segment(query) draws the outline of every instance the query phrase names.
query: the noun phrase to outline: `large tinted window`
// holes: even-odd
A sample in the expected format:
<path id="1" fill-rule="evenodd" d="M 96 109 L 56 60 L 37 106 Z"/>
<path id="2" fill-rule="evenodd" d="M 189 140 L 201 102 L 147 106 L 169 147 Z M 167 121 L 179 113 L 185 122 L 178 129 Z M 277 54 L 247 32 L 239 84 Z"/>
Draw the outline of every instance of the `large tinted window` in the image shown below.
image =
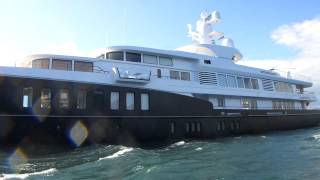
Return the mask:
<path id="1" fill-rule="evenodd" d="M 220 86 L 227 87 L 227 80 L 225 75 L 223 74 L 218 74 L 218 81 Z"/>
<path id="2" fill-rule="evenodd" d="M 44 109 L 50 109 L 51 107 L 51 90 L 49 89 L 42 89 L 41 94 L 40 103 L 40 107 Z"/>
<path id="3" fill-rule="evenodd" d="M 74 71 L 88 72 L 92 72 L 93 70 L 93 63 L 91 62 L 87 62 L 75 61 L 74 64 Z"/>
<path id="4" fill-rule="evenodd" d="M 126 93 L 126 109 L 129 110 L 134 110 L 134 93 Z"/>
<path id="5" fill-rule="evenodd" d="M 66 89 L 62 89 L 60 90 L 59 99 L 59 107 L 62 108 L 69 108 L 69 91 Z"/>
<path id="6" fill-rule="evenodd" d="M 115 52 L 111 52 L 107 54 L 107 59 L 118 60 L 124 60 L 123 53 L 122 51 L 119 51 Z"/>
<path id="7" fill-rule="evenodd" d="M 149 64 L 158 64 L 157 60 L 157 56 L 149 55 L 143 55 L 143 62 Z"/>
<path id="8" fill-rule="evenodd" d="M 118 110 L 119 108 L 119 99 L 120 101 L 119 96 L 119 92 L 111 92 L 110 97 L 110 109 L 113 110 Z"/>
<path id="9" fill-rule="evenodd" d="M 159 64 L 161 65 L 168 66 L 172 66 L 173 64 L 173 62 L 171 58 L 163 57 L 159 57 Z"/>
<path id="10" fill-rule="evenodd" d="M 31 87 L 27 87 L 23 89 L 23 107 L 26 108 L 32 107 L 33 92 L 33 88 Z"/>
<path id="11" fill-rule="evenodd" d="M 149 95 L 145 93 L 142 93 L 141 96 L 141 110 L 149 110 Z"/>
<path id="12" fill-rule="evenodd" d="M 241 77 L 237 77 L 237 80 L 238 88 L 244 88 L 244 79 Z"/>
<path id="13" fill-rule="evenodd" d="M 259 87 L 258 80 L 256 79 L 251 79 L 252 87 L 254 89 L 259 89 Z"/>
<path id="14" fill-rule="evenodd" d="M 72 70 L 72 62 L 67 60 L 63 60 L 53 59 L 52 62 L 52 69 L 61 70 L 70 70 L 68 71 Z"/>
<path id="15" fill-rule="evenodd" d="M 242 99 L 241 102 L 242 107 L 247 109 L 248 107 L 249 109 L 250 105 L 249 99 Z"/>
<path id="16" fill-rule="evenodd" d="M 236 88 L 237 86 L 236 77 L 235 76 L 227 75 L 227 79 L 229 87 L 231 87 Z"/>
<path id="17" fill-rule="evenodd" d="M 180 75 L 179 71 L 170 71 L 170 79 L 173 79 L 180 80 Z"/>
<path id="18" fill-rule="evenodd" d="M 181 72 L 181 80 L 191 81 L 190 80 L 190 73 L 188 72 Z"/>
<path id="19" fill-rule="evenodd" d="M 251 103 L 250 101 L 251 105 L 251 109 L 257 109 L 258 107 L 257 100 L 255 99 L 251 99 Z"/>
<path id="20" fill-rule="evenodd" d="M 250 78 L 244 78 L 244 82 L 245 88 L 252 89 L 252 86 Z"/>
<path id="21" fill-rule="evenodd" d="M 217 99 L 218 103 L 218 107 L 225 107 L 225 101 L 224 97 L 218 97 Z"/>
<path id="22" fill-rule="evenodd" d="M 137 53 L 135 53 L 127 52 L 126 55 L 126 61 L 137 62 L 141 62 L 141 54 Z"/>
<path id="23" fill-rule="evenodd" d="M 78 90 L 77 99 L 77 109 L 86 109 L 86 100 L 87 92 L 84 90 L 80 90 L 79 92 Z"/>
<path id="24" fill-rule="evenodd" d="M 49 69 L 49 59 L 35 59 L 37 60 L 33 60 L 32 63 L 32 68 L 48 69 Z"/>

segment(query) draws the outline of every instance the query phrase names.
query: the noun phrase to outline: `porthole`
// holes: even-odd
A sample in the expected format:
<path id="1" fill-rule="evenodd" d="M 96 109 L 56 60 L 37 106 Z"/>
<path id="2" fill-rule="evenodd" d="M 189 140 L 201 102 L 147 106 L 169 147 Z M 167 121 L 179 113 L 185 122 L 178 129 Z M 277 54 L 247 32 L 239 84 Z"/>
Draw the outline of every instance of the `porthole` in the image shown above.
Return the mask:
<path id="1" fill-rule="evenodd" d="M 217 124 L 217 131 L 221 131 L 221 125 L 220 120 Z"/>
<path id="2" fill-rule="evenodd" d="M 189 134 L 190 130 L 189 123 L 186 123 L 185 126 L 187 134 L 188 132 Z"/>
<path id="3" fill-rule="evenodd" d="M 240 127 L 240 121 L 236 121 L 236 129 L 238 129 L 239 131 Z"/>
<path id="4" fill-rule="evenodd" d="M 174 134 L 175 132 L 175 124 L 176 123 L 172 122 L 170 124 L 170 130 L 171 134 Z"/>
<path id="5" fill-rule="evenodd" d="M 234 128 L 234 121 L 231 121 L 230 126 L 230 128 L 233 132 Z"/>
<path id="6" fill-rule="evenodd" d="M 222 131 L 225 131 L 225 122 L 223 121 L 221 121 L 221 127 Z"/>
<path id="7" fill-rule="evenodd" d="M 195 131 L 195 123 L 193 121 L 191 124 L 191 132 L 194 133 Z"/>
<path id="8" fill-rule="evenodd" d="M 201 123 L 199 121 L 197 124 L 197 132 L 200 133 L 201 131 Z"/>

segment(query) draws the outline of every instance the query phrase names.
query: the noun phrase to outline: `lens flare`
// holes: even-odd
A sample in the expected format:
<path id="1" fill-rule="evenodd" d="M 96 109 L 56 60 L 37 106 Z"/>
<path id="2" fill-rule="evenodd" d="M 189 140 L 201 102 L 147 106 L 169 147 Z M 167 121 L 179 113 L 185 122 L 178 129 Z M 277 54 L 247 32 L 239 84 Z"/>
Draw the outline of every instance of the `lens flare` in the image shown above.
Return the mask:
<path id="1" fill-rule="evenodd" d="M 69 137 L 71 141 L 76 147 L 80 147 L 84 142 L 87 139 L 88 135 L 88 130 L 84 124 L 80 121 L 77 121 L 72 127 L 69 132 Z"/>
<path id="2" fill-rule="evenodd" d="M 49 114 L 50 114 L 51 109 L 49 108 L 41 108 L 41 100 L 39 97 L 35 102 L 32 109 L 33 115 L 35 115 L 37 122 L 40 123 L 44 122 L 46 120 L 46 116 Z"/>
<path id="3" fill-rule="evenodd" d="M 22 165 L 27 163 L 28 162 L 28 158 L 26 154 L 22 151 L 22 149 L 18 147 L 8 159 L 8 162 L 9 166 L 13 171 L 18 172 L 22 166 Z"/>

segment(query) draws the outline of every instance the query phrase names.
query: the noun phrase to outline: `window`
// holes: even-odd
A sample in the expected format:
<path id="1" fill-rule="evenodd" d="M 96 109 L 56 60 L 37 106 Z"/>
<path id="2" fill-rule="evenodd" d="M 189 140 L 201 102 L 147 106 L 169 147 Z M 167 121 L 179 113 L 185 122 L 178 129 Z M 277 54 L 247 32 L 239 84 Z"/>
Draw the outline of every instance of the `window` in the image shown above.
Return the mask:
<path id="1" fill-rule="evenodd" d="M 235 78 L 235 76 L 227 75 L 227 78 L 228 86 L 233 88 L 237 88 L 236 76 Z"/>
<path id="2" fill-rule="evenodd" d="M 187 134 L 188 132 L 189 134 L 190 130 L 189 123 L 186 123 L 185 126 Z"/>
<path id="3" fill-rule="evenodd" d="M 28 88 L 24 88 L 23 91 L 23 108 L 27 108 L 32 107 L 33 90 L 33 88 L 31 87 L 26 87 Z"/>
<path id="4" fill-rule="evenodd" d="M 209 60 L 204 60 L 204 64 L 211 64 L 211 61 Z"/>
<path id="5" fill-rule="evenodd" d="M 224 97 L 218 97 L 217 99 L 218 103 L 218 107 L 225 107 L 225 101 Z"/>
<path id="6" fill-rule="evenodd" d="M 141 110 L 149 110 L 149 95 L 145 93 L 142 93 L 141 96 Z"/>
<path id="7" fill-rule="evenodd" d="M 37 60 L 33 60 L 32 63 L 32 68 L 47 69 L 49 69 L 49 59 L 35 59 Z"/>
<path id="8" fill-rule="evenodd" d="M 293 92 L 293 88 L 291 84 L 282 82 L 274 82 L 275 90 L 278 92 L 291 92 L 291 93 Z"/>
<path id="9" fill-rule="evenodd" d="M 86 109 L 86 100 L 87 92 L 84 90 L 80 90 L 79 92 L 78 90 L 77 99 L 77 109 Z"/>
<path id="10" fill-rule="evenodd" d="M 111 92 L 110 97 L 110 106 L 111 110 L 118 110 L 119 108 L 119 92 Z"/>
<path id="11" fill-rule="evenodd" d="M 237 80 L 238 88 L 244 88 L 244 79 L 241 77 L 237 77 Z"/>
<path id="12" fill-rule="evenodd" d="M 60 90 L 59 99 L 59 107 L 62 108 L 69 108 L 69 91 L 66 89 L 62 89 Z"/>
<path id="13" fill-rule="evenodd" d="M 191 131 L 192 133 L 195 132 L 195 123 L 193 121 L 191 124 Z"/>
<path id="14" fill-rule="evenodd" d="M 218 81 L 220 86 L 227 87 L 227 80 L 225 75 L 223 74 L 218 74 Z"/>
<path id="15" fill-rule="evenodd" d="M 180 75 L 179 71 L 170 71 L 170 79 L 173 79 L 180 80 Z"/>
<path id="16" fill-rule="evenodd" d="M 160 78 L 162 77 L 161 73 L 161 69 L 157 69 L 157 77 Z"/>
<path id="17" fill-rule="evenodd" d="M 254 89 L 259 89 L 259 86 L 258 79 L 251 79 L 252 87 Z"/>
<path id="18" fill-rule="evenodd" d="M 63 60 L 53 59 L 52 62 L 52 69 L 60 70 L 64 70 L 71 71 L 72 69 L 72 61 L 67 60 Z"/>
<path id="19" fill-rule="evenodd" d="M 92 62 L 88 62 L 74 61 L 74 71 L 89 72 L 93 72 L 93 64 Z"/>
<path id="20" fill-rule="evenodd" d="M 199 122 L 195 123 L 197 124 L 197 132 L 199 132 L 200 134 L 201 130 L 201 123 Z"/>
<path id="21" fill-rule="evenodd" d="M 250 103 L 248 99 L 242 99 L 241 102 L 241 106 L 244 108 L 249 109 L 250 105 Z"/>
<path id="22" fill-rule="evenodd" d="M 170 130 L 171 134 L 174 134 L 175 132 L 175 124 L 176 123 L 172 122 L 170 124 Z"/>
<path id="23" fill-rule="evenodd" d="M 44 89 L 41 91 L 40 106 L 41 108 L 46 109 L 50 109 L 51 107 L 51 90 L 49 89 Z"/>
<path id="24" fill-rule="evenodd" d="M 141 54 L 137 53 L 126 52 L 126 61 L 135 62 L 141 62 Z"/>
<path id="25" fill-rule="evenodd" d="M 251 109 L 257 109 L 258 107 L 257 100 L 255 99 L 251 99 L 250 103 Z"/>
<path id="26" fill-rule="evenodd" d="M 124 60 L 124 56 L 122 51 L 116 51 L 118 52 L 113 52 L 107 53 L 107 59 L 118 60 Z"/>
<path id="27" fill-rule="evenodd" d="M 171 58 L 163 57 L 159 57 L 159 63 L 160 65 L 169 66 L 173 66 L 173 62 Z"/>
<path id="28" fill-rule="evenodd" d="M 158 64 L 157 56 L 149 55 L 145 55 L 144 53 L 143 58 L 143 62 L 149 64 Z"/>
<path id="29" fill-rule="evenodd" d="M 252 89 L 252 86 L 250 78 L 244 78 L 244 82 L 245 88 L 250 89 Z"/>
<path id="30" fill-rule="evenodd" d="M 181 80 L 191 81 L 190 80 L 190 73 L 188 72 L 181 72 Z"/>
<path id="31" fill-rule="evenodd" d="M 129 110 L 134 110 L 134 93 L 126 93 L 126 109 Z"/>

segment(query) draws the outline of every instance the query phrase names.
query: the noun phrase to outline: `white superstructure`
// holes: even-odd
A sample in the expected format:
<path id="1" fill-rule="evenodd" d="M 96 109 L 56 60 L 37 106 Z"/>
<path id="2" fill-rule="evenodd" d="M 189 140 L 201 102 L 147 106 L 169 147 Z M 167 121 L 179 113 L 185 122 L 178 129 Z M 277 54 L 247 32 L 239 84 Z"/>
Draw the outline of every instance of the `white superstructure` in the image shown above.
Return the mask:
<path id="1" fill-rule="evenodd" d="M 52 79 L 64 81 L 84 82 L 102 84 L 111 84 L 117 86 L 127 86 L 171 92 L 204 99 L 211 102 L 214 108 L 239 109 L 304 109 L 308 106 L 309 102 L 316 99 L 313 93 L 308 93 L 303 89 L 313 86 L 311 82 L 307 80 L 297 79 L 293 76 L 284 77 L 273 71 L 249 67 L 236 64 L 242 57 L 241 53 L 234 47 L 233 41 L 222 33 L 213 31 L 211 26 L 220 21 L 220 16 L 218 12 L 210 13 L 201 13 L 201 19 L 197 22 L 196 31 L 192 31 L 191 25 L 189 25 L 189 36 L 193 39 L 193 44 L 182 47 L 175 50 L 163 50 L 130 46 L 115 46 L 107 48 L 99 57 L 94 58 L 67 56 L 45 54 L 35 55 L 27 57 L 20 68 L 0 67 L 0 74 L 4 74 L 12 76 L 21 76 L 43 79 Z"/>

